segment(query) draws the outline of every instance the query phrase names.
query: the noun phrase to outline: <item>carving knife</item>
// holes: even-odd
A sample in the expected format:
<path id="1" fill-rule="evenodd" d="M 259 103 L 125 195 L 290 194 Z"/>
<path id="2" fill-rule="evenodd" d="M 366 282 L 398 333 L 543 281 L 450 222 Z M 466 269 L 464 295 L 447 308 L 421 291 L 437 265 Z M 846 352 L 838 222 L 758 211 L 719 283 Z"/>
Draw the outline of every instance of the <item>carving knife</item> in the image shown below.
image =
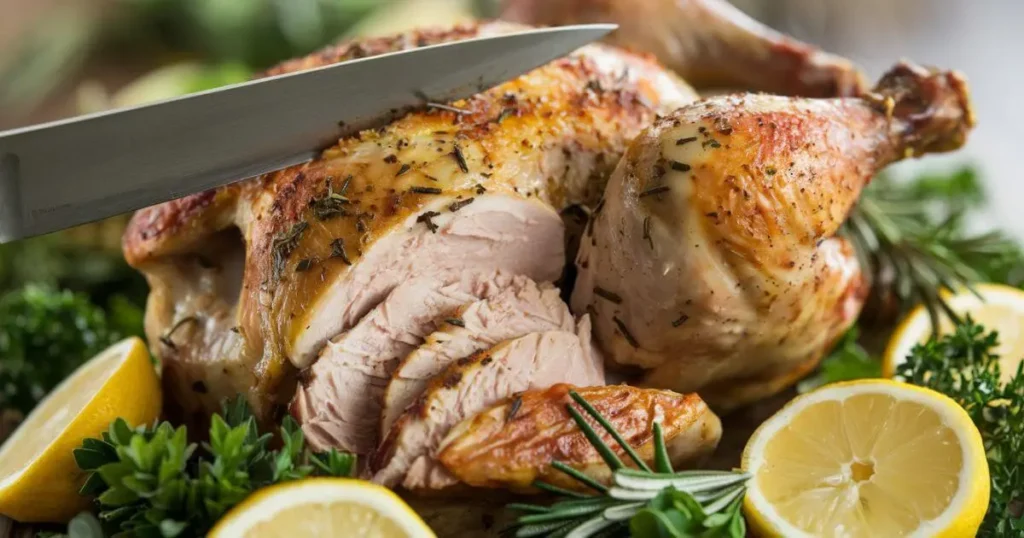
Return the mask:
<path id="1" fill-rule="evenodd" d="M 310 160 L 342 136 L 384 123 L 410 107 L 465 98 L 534 69 L 607 34 L 615 25 L 596 24 L 536 29 L 446 43 L 348 61 L 301 72 L 260 79 L 153 104 L 94 114 L 0 133 L 0 243 L 56 231 L 202 191 Z"/>

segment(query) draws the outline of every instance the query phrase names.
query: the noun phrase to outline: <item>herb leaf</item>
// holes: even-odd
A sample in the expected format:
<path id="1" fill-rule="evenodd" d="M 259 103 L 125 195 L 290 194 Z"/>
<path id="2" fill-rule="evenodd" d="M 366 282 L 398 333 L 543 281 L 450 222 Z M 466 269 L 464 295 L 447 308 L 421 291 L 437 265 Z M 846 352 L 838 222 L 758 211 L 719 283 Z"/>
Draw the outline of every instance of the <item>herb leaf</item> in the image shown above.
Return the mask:
<path id="1" fill-rule="evenodd" d="M 322 454 L 310 454 L 306 449 L 303 432 L 289 416 L 283 422 L 279 433 L 283 447 L 276 451 L 269 448 L 271 433 L 259 433 L 256 421 L 242 396 L 224 403 L 221 413 L 212 415 L 208 442 L 200 446 L 188 442 L 185 426 L 175 428 L 166 422 L 148 427 L 131 428 L 123 419 L 116 419 L 100 439 L 86 439 L 74 453 L 77 464 L 88 475 L 81 494 L 96 498 L 99 519 L 109 535 L 171 537 L 203 535 L 225 513 L 257 489 L 278 483 L 313 476 L 350 476 L 355 468 L 355 456 L 332 451 Z"/>

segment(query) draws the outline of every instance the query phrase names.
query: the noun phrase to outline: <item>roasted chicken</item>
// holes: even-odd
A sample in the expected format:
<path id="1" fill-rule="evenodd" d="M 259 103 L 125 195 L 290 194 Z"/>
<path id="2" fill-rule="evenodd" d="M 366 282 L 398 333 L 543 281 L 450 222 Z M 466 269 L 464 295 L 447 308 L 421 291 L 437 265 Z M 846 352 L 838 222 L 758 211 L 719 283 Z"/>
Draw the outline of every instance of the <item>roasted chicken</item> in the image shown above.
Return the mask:
<path id="1" fill-rule="evenodd" d="M 343 138 L 312 162 L 137 212 L 124 236 L 125 258 L 145 274 L 152 288 L 146 316 L 146 334 L 161 360 L 168 418 L 199 424 L 228 396 L 245 394 L 261 422 L 272 423 L 290 411 L 316 448 L 334 447 L 363 455 L 363 477 L 417 492 L 501 487 L 524 491 L 534 478 L 560 482 L 550 463 L 557 458 L 603 481 L 609 475 L 566 412 L 568 382 L 605 414 L 642 455 L 651 455 L 650 423 L 661 418 L 676 464 L 696 461 L 716 447 L 721 423 L 699 396 L 658 389 L 705 392 L 724 408 L 779 390 L 811 368 L 859 310 L 863 285 L 848 246 L 834 235 L 861 188 L 877 168 L 906 155 L 951 149 L 961 143 L 972 120 L 960 77 L 901 66 L 869 94 L 852 64 L 773 33 L 718 0 L 557 0 L 550 3 L 509 1 L 508 16 L 532 23 L 607 20 L 623 25 L 611 41 L 651 55 L 595 44 L 467 100 L 415 110 L 381 128 Z M 269 76 L 405 48 L 519 29 L 511 23 L 485 23 L 350 42 L 269 70 Z M 841 99 L 810 100 L 779 96 L 740 94 L 703 100 L 672 68 L 699 84 Z M 654 386 L 606 385 L 605 366 L 615 367 L 614 380 Z"/>
<path id="2" fill-rule="evenodd" d="M 571 303 L 576 312 L 591 311 L 600 346 L 615 363 L 643 368 L 643 384 L 687 392 L 697 390 L 714 405 L 727 408 L 768 396 L 795 382 L 815 367 L 832 342 L 854 322 L 868 290 L 851 245 L 835 235 L 862 189 L 878 170 L 897 159 L 960 148 L 973 121 L 965 83 L 958 74 L 925 70 L 901 63 L 883 77 L 873 92 L 860 98 L 810 100 L 764 95 L 729 95 L 698 101 L 660 119 L 636 139 L 615 171 L 578 252 L 579 275 Z"/>

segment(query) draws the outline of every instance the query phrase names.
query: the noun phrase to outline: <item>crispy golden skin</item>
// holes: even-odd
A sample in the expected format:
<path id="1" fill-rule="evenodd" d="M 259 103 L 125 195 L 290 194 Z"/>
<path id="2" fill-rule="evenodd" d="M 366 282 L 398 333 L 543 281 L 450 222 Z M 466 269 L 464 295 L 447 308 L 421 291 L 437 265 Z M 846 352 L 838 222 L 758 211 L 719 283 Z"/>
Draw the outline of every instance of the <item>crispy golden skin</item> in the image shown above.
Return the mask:
<path id="1" fill-rule="evenodd" d="M 547 389 L 526 391 L 464 421 L 450 431 L 443 443 L 438 458 L 448 471 L 462 482 L 476 487 L 503 488 L 524 492 L 536 491 L 530 485 L 537 479 L 563 488 L 580 489 L 581 484 L 550 466 L 553 461 L 562 462 L 603 483 L 610 481 L 610 470 L 565 409 L 567 403 L 579 408 L 569 397 L 570 385 L 560 384 Z M 599 411 L 648 464 L 653 460 L 652 424 L 659 416 L 670 457 L 675 466 L 693 465 L 713 451 L 721 437 L 721 423 L 697 394 L 682 395 L 668 391 L 640 388 L 624 385 L 576 388 L 577 392 Z M 611 437 L 595 421 L 590 423 L 626 464 L 632 464 Z"/>

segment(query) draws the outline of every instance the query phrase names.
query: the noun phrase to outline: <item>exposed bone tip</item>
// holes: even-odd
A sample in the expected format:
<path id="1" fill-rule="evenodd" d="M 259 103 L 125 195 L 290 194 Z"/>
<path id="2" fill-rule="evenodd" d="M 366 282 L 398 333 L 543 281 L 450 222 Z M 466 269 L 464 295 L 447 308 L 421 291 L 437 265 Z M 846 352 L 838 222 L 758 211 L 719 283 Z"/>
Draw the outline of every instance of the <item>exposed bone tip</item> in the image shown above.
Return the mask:
<path id="1" fill-rule="evenodd" d="M 966 140 L 968 131 L 977 123 L 966 78 L 959 72 L 928 68 L 903 60 L 890 69 L 880 80 L 872 92 L 863 96 L 894 121 L 895 134 L 900 138 L 903 145 L 915 155 L 951 151 L 962 147 Z"/>

